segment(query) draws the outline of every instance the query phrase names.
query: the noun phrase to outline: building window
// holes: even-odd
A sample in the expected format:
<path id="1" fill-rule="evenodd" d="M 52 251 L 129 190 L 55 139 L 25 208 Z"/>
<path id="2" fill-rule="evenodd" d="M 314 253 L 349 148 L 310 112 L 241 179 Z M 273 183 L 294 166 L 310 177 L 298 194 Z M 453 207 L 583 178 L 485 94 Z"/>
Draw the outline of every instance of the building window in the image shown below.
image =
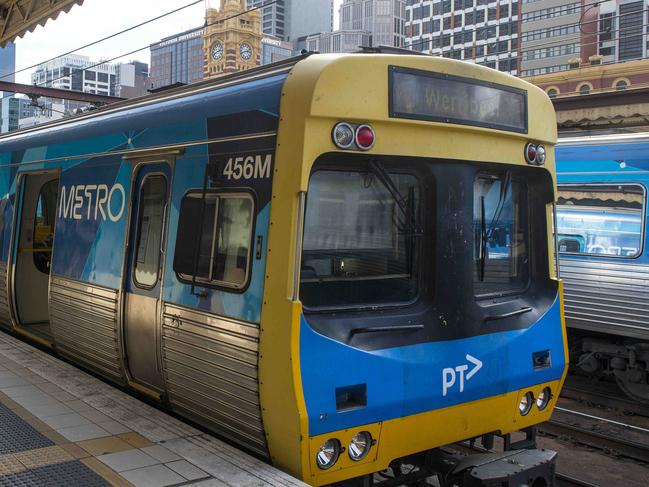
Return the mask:
<path id="1" fill-rule="evenodd" d="M 592 87 L 591 85 L 587 83 L 583 83 L 578 87 L 578 91 L 580 95 L 585 95 L 590 94 Z"/>
<path id="2" fill-rule="evenodd" d="M 626 90 L 628 87 L 629 83 L 625 80 L 619 80 L 614 83 L 614 88 L 619 91 Z"/>
<path id="3" fill-rule="evenodd" d="M 551 98 L 554 98 L 559 94 L 559 90 L 556 88 L 551 88 L 546 91 L 547 95 Z"/>

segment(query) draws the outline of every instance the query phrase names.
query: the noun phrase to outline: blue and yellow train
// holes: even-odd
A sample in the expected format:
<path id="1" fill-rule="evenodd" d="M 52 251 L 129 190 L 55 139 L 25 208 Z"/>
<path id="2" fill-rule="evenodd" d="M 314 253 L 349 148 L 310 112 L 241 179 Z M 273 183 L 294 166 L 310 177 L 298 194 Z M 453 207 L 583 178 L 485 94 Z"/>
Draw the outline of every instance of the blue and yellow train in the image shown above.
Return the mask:
<path id="1" fill-rule="evenodd" d="M 325 485 L 354 479 L 368 483 L 375 471 L 398 476 L 402 462 L 431 473 L 438 447 L 467 439 L 524 430 L 549 418 L 565 376 L 567 356 L 560 283 L 555 274 L 551 227 L 556 184 L 554 168 L 555 116 L 546 94 L 522 80 L 479 66 L 441 58 L 388 54 L 311 55 L 118 104 L 93 112 L 0 137 L 0 326 L 33 340 L 110 381 L 146 395 L 311 484 Z M 552 461 L 541 450 L 526 450 L 538 465 Z"/>

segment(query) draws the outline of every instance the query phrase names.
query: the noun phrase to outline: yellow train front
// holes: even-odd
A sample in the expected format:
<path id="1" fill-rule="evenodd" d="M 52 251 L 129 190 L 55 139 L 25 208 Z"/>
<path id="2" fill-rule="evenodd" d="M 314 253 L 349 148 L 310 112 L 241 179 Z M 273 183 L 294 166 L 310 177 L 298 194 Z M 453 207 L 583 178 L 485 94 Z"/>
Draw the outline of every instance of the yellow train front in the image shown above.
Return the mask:
<path id="1" fill-rule="evenodd" d="M 553 106 L 542 91 L 519 79 L 475 65 L 426 56 L 370 55 L 312 56 L 295 64 L 283 87 L 275 167 L 260 340 L 259 381 L 263 422 L 272 463 L 317 486 L 355 479 L 369 482 L 369 475 L 403 462 L 432 470 L 436 447 L 492 433 L 504 435 L 549 419 L 566 372 L 567 358 L 560 283 L 555 276 L 551 229 L 555 184 L 553 145 L 557 139 Z M 532 449 L 530 463 L 551 464 L 547 453 Z"/>

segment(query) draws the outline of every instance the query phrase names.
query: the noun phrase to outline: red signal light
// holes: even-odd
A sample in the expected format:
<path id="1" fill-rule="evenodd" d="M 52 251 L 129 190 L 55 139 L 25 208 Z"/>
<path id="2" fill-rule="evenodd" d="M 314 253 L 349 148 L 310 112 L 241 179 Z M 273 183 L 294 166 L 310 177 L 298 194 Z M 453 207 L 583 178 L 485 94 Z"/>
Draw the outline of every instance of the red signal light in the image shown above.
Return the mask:
<path id="1" fill-rule="evenodd" d="M 356 143 L 359 148 L 363 150 L 368 150 L 372 148 L 375 142 L 375 134 L 373 130 L 370 126 L 366 125 L 360 125 L 356 130 Z"/>

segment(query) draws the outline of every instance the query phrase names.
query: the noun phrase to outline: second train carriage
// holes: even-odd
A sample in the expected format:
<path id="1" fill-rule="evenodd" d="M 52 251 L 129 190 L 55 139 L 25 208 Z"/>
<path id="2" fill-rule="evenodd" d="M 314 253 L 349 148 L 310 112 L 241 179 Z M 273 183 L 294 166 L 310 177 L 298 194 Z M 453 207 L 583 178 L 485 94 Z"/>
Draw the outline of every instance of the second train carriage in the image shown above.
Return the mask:
<path id="1" fill-rule="evenodd" d="M 140 99 L 0 138 L 1 229 L 0 320 L 3 326 L 52 348 L 59 354 L 116 383 L 136 389 L 316 486 L 357 478 L 391 467 L 396 476 L 402 461 L 432 471 L 436 448 L 462 439 L 522 430 L 549 418 L 564 377 L 567 362 L 560 285 L 554 273 L 550 226 L 555 187 L 553 145 L 557 136 L 552 106 L 544 92 L 518 79 L 478 66 L 428 56 L 362 55 L 316 55 Z M 537 474 L 521 467 L 511 481 L 551 476 L 552 453 L 530 450 Z M 449 479 L 473 470 L 467 465 Z"/>
<path id="2" fill-rule="evenodd" d="M 561 139 L 557 151 L 558 194 L 557 223 L 562 278 L 565 284 L 566 303 L 565 311 L 575 365 L 588 375 L 606 375 L 613 377 L 627 395 L 645 403 L 649 402 L 649 253 L 647 238 L 647 189 L 649 185 L 649 135 L 645 133 L 573 137 Z"/>

